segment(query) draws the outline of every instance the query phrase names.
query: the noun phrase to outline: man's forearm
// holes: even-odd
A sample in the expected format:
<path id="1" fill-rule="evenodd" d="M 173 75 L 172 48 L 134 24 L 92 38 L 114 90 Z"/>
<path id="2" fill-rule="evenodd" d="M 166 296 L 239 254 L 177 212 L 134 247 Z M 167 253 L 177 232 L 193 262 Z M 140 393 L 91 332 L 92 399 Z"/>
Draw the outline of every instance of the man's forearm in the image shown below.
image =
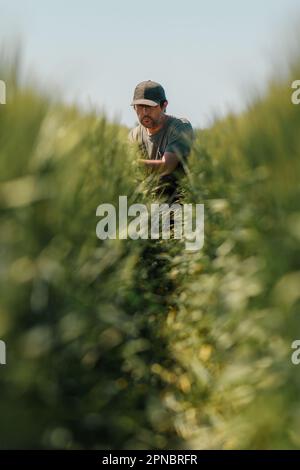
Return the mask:
<path id="1" fill-rule="evenodd" d="M 151 169 L 160 173 L 165 171 L 166 169 L 166 165 L 164 161 L 160 160 L 153 160 L 143 159 L 139 159 L 138 162 L 145 165 L 146 167 Z"/>
<path id="2" fill-rule="evenodd" d="M 148 168 L 161 174 L 161 176 L 165 176 L 168 175 L 174 171 L 178 164 L 178 159 L 177 155 L 173 153 L 168 152 L 163 155 L 162 160 L 157 160 L 139 159 L 138 162 L 144 165 Z"/>

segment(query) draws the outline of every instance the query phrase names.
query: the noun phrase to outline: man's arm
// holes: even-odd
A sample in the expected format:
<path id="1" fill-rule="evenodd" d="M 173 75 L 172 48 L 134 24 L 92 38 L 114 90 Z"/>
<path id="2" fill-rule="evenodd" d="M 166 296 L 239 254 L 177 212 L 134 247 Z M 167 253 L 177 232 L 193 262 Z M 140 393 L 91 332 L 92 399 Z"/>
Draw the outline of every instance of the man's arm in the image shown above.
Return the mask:
<path id="1" fill-rule="evenodd" d="M 169 140 L 164 153 L 162 160 L 147 160 L 141 159 L 138 161 L 148 168 L 154 171 L 159 172 L 162 176 L 167 175 L 173 172 L 176 168 L 179 162 L 186 159 L 190 152 L 194 138 L 194 133 L 191 124 L 187 121 L 175 127 L 169 137 Z"/>
<path id="2" fill-rule="evenodd" d="M 162 160 L 155 160 L 139 159 L 138 162 L 142 164 L 144 164 L 149 168 L 162 174 L 160 175 L 162 176 L 167 175 L 173 172 L 177 166 L 179 161 L 179 160 L 178 156 L 174 153 L 169 152 L 165 152 L 162 158 Z"/>

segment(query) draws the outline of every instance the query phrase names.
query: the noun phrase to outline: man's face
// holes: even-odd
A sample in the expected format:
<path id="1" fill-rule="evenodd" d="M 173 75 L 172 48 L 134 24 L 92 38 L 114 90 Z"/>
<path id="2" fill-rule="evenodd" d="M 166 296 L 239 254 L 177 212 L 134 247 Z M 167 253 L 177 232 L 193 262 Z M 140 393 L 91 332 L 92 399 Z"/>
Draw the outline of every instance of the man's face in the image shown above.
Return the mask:
<path id="1" fill-rule="evenodd" d="M 149 129 L 158 127 L 161 123 L 163 119 L 166 106 L 164 103 L 163 107 L 160 107 L 160 105 L 155 106 L 143 105 L 135 105 L 134 108 L 137 114 L 139 121 L 144 127 L 149 128 Z"/>

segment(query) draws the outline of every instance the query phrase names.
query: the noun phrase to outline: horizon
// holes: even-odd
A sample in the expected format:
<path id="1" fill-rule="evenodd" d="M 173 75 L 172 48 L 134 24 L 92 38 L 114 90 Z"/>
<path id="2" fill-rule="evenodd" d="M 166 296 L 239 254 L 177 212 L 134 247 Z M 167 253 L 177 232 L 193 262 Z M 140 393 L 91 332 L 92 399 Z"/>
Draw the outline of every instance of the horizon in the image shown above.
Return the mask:
<path id="1" fill-rule="evenodd" d="M 243 111 L 255 96 L 264 94 L 269 82 L 279 69 L 282 74 L 290 57 L 294 20 L 300 12 L 300 0 L 268 0 L 262 5 L 256 0 L 249 5 L 242 5 L 236 0 L 231 0 L 224 5 L 215 0 L 209 4 L 190 0 L 183 6 L 170 7 L 170 2 L 161 5 L 154 0 L 151 9 L 141 6 L 136 0 L 120 5 L 115 1 L 106 6 L 94 0 L 89 0 L 89 7 L 81 0 L 60 4 L 57 0 L 41 4 L 34 0 L 24 0 L 21 6 L 16 0 L 0 0 L 0 43 L 5 51 L 5 46 L 17 42 L 21 48 L 23 67 L 22 76 L 32 76 L 40 85 L 58 94 L 64 102 L 78 105 L 83 110 L 95 109 L 105 114 L 109 120 L 116 120 L 121 124 L 131 128 L 138 121 L 130 105 L 136 83 L 149 79 L 159 82 L 165 89 L 169 104 L 167 110 L 168 114 L 189 119 L 195 128 L 209 127 L 216 118 Z M 157 8 L 162 19 L 157 23 Z M 149 21 L 149 25 L 143 23 L 145 16 Z"/>

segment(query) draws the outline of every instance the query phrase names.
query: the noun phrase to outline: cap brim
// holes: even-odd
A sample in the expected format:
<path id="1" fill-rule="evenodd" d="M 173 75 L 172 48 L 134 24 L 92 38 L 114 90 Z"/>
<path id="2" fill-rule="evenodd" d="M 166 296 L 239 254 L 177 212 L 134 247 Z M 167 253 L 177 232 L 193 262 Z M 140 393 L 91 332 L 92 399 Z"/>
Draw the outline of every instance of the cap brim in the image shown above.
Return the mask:
<path id="1" fill-rule="evenodd" d="M 153 106 L 153 107 L 158 105 L 159 103 L 156 102 L 151 100 L 143 99 L 137 99 L 139 100 L 134 100 L 131 104 L 131 106 L 138 105 L 144 105 Z"/>

